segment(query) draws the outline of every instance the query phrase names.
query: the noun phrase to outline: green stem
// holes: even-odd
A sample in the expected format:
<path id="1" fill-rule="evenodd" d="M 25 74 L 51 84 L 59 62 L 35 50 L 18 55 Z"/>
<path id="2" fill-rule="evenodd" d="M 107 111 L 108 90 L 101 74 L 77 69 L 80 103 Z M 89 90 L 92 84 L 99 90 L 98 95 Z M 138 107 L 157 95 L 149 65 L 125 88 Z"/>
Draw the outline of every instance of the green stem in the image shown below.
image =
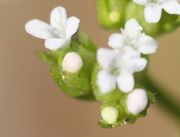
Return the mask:
<path id="1" fill-rule="evenodd" d="M 180 122 L 180 104 L 176 102 L 174 98 L 167 93 L 171 93 L 167 91 L 166 91 L 162 88 L 158 86 L 160 84 L 156 84 L 154 80 L 149 76 L 147 75 L 145 79 L 144 80 L 144 84 L 147 89 L 148 90 L 154 92 L 156 95 L 157 101 L 161 107 L 162 107 L 173 116 L 175 117 L 173 118 L 177 118 L 175 119 L 179 121 L 177 122 Z"/>

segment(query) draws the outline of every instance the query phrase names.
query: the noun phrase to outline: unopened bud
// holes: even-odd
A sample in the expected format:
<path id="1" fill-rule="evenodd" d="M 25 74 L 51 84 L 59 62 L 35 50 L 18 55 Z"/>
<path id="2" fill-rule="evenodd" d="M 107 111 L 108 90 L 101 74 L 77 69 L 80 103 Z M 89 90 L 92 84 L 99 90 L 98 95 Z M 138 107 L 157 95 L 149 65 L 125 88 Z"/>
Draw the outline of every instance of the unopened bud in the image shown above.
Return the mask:
<path id="1" fill-rule="evenodd" d="M 136 115 L 140 113 L 143 111 L 144 111 L 148 104 L 148 99 L 147 95 L 145 91 L 141 89 L 136 89 L 134 90 L 128 95 L 127 100 L 127 108 L 129 112 L 135 115 Z"/>
<path id="2" fill-rule="evenodd" d="M 62 62 L 62 67 L 63 71 L 69 72 L 71 73 L 75 73 L 81 70 L 82 66 L 83 66 L 83 62 L 80 56 L 80 55 L 75 52 L 70 52 L 66 54 Z"/>
<path id="3" fill-rule="evenodd" d="M 118 110 L 112 107 L 105 107 L 101 112 L 101 116 L 104 121 L 108 124 L 115 124 L 118 118 Z"/>

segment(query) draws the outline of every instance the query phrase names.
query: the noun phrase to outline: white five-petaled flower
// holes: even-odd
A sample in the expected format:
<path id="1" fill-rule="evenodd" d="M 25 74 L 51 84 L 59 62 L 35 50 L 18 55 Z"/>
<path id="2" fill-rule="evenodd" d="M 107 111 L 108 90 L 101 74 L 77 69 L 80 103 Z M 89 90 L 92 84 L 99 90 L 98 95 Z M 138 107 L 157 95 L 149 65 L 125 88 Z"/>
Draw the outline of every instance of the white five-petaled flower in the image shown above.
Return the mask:
<path id="1" fill-rule="evenodd" d="M 180 4 L 178 0 L 133 0 L 135 3 L 145 6 L 144 14 L 145 18 L 146 21 L 150 23 L 155 23 L 159 22 L 160 18 L 161 20 L 162 9 L 164 9 L 167 13 L 171 14 L 175 14 L 180 15 Z"/>
<path id="2" fill-rule="evenodd" d="M 155 53 L 157 48 L 157 44 L 155 40 L 151 37 L 143 33 L 142 32 L 142 28 L 135 19 L 130 19 L 132 20 L 128 20 L 125 25 L 125 28 L 121 30 L 123 32 L 121 33 L 116 33 L 112 34 L 109 38 L 108 44 L 111 48 L 116 49 L 121 49 L 122 47 L 126 47 L 126 46 L 130 47 L 135 50 L 143 54 L 150 54 Z"/>
<path id="3" fill-rule="evenodd" d="M 110 92 L 116 88 L 116 85 L 118 85 L 118 87 L 122 92 L 127 93 L 133 90 L 135 83 L 133 75 L 136 72 L 142 71 L 146 66 L 147 62 L 147 60 L 141 57 L 140 58 L 140 53 L 136 51 L 129 47 L 124 47 L 120 50 L 105 49 L 103 48 L 99 49 L 97 53 L 97 60 L 99 65 L 100 65 L 101 69 L 98 73 L 97 76 L 97 83 L 99 87 L 101 94 L 105 94 Z"/>
<path id="4" fill-rule="evenodd" d="M 79 26 L 80 21 L 79 19 L 75 17 L 71 17 L 67 18 L 66 9 L 62 7 L 56 7 L 56 8 L 52 10 L 50 17 L 50 24 L 48 24 L 44 22 L 37 19 L 30 20 L 30 21 L 26 23 L 25 28 L 28 33 L 38 38 L 45 39 L 45 47 L 48 49 L 52 50 L 56 50 L 66 45 L 68 45 L 71 40 L 71 37 L 76 33 Z"/>

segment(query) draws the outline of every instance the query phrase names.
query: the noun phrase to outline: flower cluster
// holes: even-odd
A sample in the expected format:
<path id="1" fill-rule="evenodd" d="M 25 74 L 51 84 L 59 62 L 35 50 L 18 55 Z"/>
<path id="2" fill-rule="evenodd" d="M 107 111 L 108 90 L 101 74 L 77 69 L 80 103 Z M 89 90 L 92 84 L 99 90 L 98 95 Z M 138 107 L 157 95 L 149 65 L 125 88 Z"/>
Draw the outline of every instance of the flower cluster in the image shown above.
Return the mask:
<path id="1" fill-rule="evenodd" d="M 38 51 L 37 54 L 39 57 L 50 65 L 50 71 L 51 75 L 64 93 L 69 96 L 78 98 L 81 97 L 85 98 L 91 95 L 90 75 L 95 59 L 95 48 L 90 41 L 86 36 L 77 33 L 80 21 L 78 18 L 73 16 L 68 18 L 65 7 L 57 7 L 53 9 L 50 15 L 50 25 L 44 22 L 37 19 L 34 19 L 27 22 L 25 26 L 25 30 L 30 34 L 36 37 L 41 39 L 45 39 L 45 47 L 50 51 L 46 52 Z"/>
<path id="2" fill-rule="evenodd" d="M 54 50 L 54 51 L 62 48 L 66 46 L 69 46 L 71 41 L 71 37 L 77 32 L 79 26 L 80 20 L 76 17 L 67 17 L 66 9 L 63 7 L 55 7 L 57 8 L 53 9 L 50 15 L 50 25 L 44 22 L 37 19 L 34 19 L 26 23 L 25 28 L 26 31 L 30 34 L 38 38 L 45 39 L 45 47 L 50 50 Z M 83 65 L 83 62 L 80 56 L 80 55 L 75 52 L 70 52 L 66 54 L 62 62 L 62 67 L 63 71 L 74 73 L 80 71 Z"/>
<path id="3" fill-rule="evenodd" d="M 112 29 L 117 29 L 122 28 L 127 20 L 132 19 L 132 18 L 137 20 L 139 24 L 143 27 L 143 31 L 147 34 L 151 35 L 152 36 L 156 36 L 169 32 L 173 31 L 179 27 L 180 23 L 180 1 L 178 0 L 97 0 L 96 3 L 98 21 L 102 27 Z"/>
<path id="4" fill-rule="evenodd" d="M 149 35 L 143 32 L 143 28 L 136 19 L 132 18 L 128 20 L 124 23 L 124 29 L 120 29 L 120 33 L 111 34 L 108 40 L 109 48 L 101 48 L 97 50 L 93 42 L 85 35 L 79 32 L 78 29 L 80 21 L 77 17 L 68 17 L 64 7 L 57 7 L 50 13 L 50 25 L 37 19 L 30 20 L 25 26 L 25 30 L 30 34 L 38 38 L 45 40 L 45 47 L 49 51 L 43 51 L 41 50 L 37 51 L 37 55 L 44 61 L 48 63 L 50 67 L 50 74 L 62 91 L 68 96 L 85 100 L 97 100 L 102 103 L 100 125 L 103 127 L 117 127 L 128 122 L 131 123 L 140 117 L 145 116 L 147 109 L 154 97 L 146 88 L 145 84 L 143 85 L 143 80 L 145 71 L 148 64 L 148 55 L 155 53 L 158 47 L 156 41 Z M 180 6 L 178 0 L 132 0 L 135 2 L 145 6 L 145 17 L 147 22 L 157 22 L 160 20 L 161 10 L 163 9 L 171 14 L 180 14 Z M 110 18 L 117 16 L 118 12 L 114 11 Z"/>
<path id="5" fill-rule="evenodd" d="M 131 114 L 136 116 L 145 110 L 148 104 L 148 97 L 146 91 L 143 89 L 135 89 L 135 82 L 134 73 L 143 71 L 147 65 L 147 59 L 141 55 L 145 55 L 155 53 L 157 49 L 157 45 L 155 40 L 151 37 L 147 35 L 142 32 L 142 28 L 135 19 L 131 19 L 126 22 L 124 29 L 121 29 L 121 33 L 112 34 L 109 38 L 108 45 L 112 48 L 110 49 L 100 48 L 97 53 L 97 59 L 99 67 L 97 74 L 97 78 L 96 82 L 98 87 L 98 91 L 100 95 L 104 96 L 106 94 L 112 94 L 116 89 L 120 92 L 125 94 L 120 95 L 119 100 L 125 100 L 121 105 L 126 108 L 127 114 Z M 116 123 L 115 119 L 118 120 L 118 115 L 111 115 L 115 117 L 113 123 L 107 121 L 112 121 L 106 116 L 105 112 L 110 113 L 114 110 L 114 114 L 117 110 L 112 107 L 107 112 L 106 106 L 102 111 L 102 117 L 104 121 L 108 124 L 112 124 L 112 125 Z M 110 102 L 107 98 L 103 98 L 102 100 L 106 104 Z M 120 120 L 124 121 L 129 117 L 126 115 Z M 123 114 L 119 111 L 119 115 Z M 127 99 L 124 99 L 124 95 L 125 97 Z M 113 102 L 112 98 L 111 102 Z M 107 106 L 108 108 L 111 106 Z M 109 118 L 112 119 L 112 117 Z"/>
<path id="6" fill-rule="evenodd" d="M 175 14 L 180 15 L 180 4 L 178 0 L 133 0 L 135 3 L 145 6 L 144 14 L 145 18 L 146 21 L 150 23 L 155 23 L 159 22 L 161 18 L 162 10 L 163 8 L 167 13 L 171 14 Z"/>

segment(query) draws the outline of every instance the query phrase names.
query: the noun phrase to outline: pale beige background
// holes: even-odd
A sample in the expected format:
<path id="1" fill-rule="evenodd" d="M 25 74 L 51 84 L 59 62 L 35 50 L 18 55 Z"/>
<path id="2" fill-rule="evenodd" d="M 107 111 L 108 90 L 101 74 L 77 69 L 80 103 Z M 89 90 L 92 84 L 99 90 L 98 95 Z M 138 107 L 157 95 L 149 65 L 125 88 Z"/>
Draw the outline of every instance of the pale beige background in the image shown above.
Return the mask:
<path id="1" fill-rule="evenodd" d="M 150 109 L 147 117 L 139 120 L 136 124 L 114 129 L 101 129 L 96 125 L 99 115 L 98 109 L 100 104 L 96 103 L 82 102 L 65 97 L 59 90 L 56 85 L 50 77 L 48 73 L 48 67 L 33 54 L 34 49 L 43 47 L 43 41 L 34 38 L 25 33 L 24 29 L 24 25 L 26 21 L 36 17 L 46 21 L 48 21 L 48 17 L 50 10 L 56 6 L 61 5 L 65 6 L 69 12 L 69 15 L 75 15 L 81 19 L 80 29 L 87 32 L 96 43 L 100 46 L 106 46 L 107 40 L 109 33 L 99 28 L 96 21 L 95 12 L 95 0 L 0 0 L 0 73 L 0 137 L 117 137 L 180 137 L 180 128 L 177 122 L 173 119 L 159 107 L 155 105 Z M 152 74 L 163 84 L 170 90 L 180 104 L 180 36 L 180 29 L 175 32 L 166 35 L 158 39 L 160 47 L 158 53 L 152 56 L 151 66 Z"/>

